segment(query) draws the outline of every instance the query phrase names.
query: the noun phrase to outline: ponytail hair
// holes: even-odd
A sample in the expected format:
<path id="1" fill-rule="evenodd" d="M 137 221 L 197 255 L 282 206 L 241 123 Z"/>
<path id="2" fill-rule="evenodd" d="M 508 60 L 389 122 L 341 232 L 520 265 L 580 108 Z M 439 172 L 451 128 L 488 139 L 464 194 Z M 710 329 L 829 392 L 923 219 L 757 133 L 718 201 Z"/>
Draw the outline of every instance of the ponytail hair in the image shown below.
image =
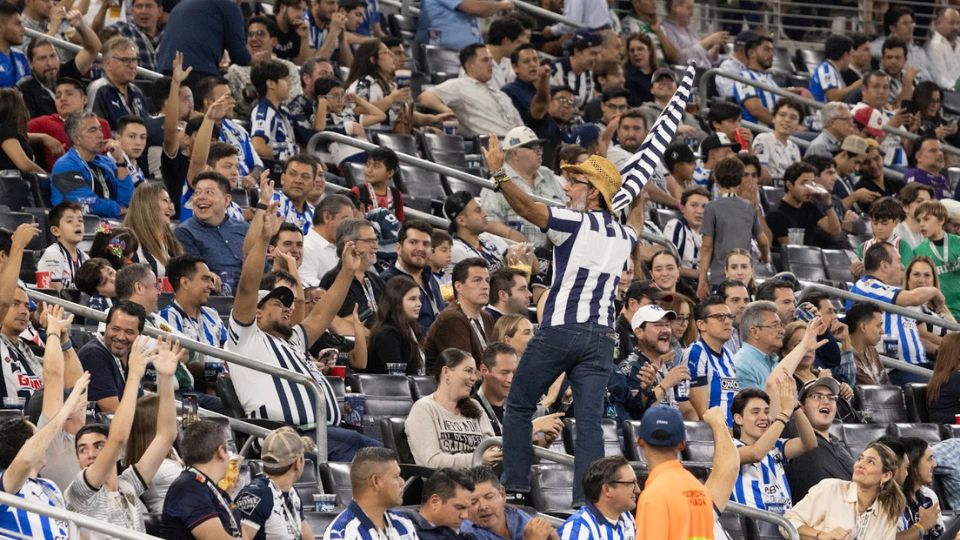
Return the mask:
<path id="1" fill-rule="evenodd" d="M 443 368 L 454 369 L 467 360 L 474 360 L 471 354 L 463 350 L 455 348 L 448 348 L 441 352 L 440 357 L 442 365 L 440 370 L 436 372 L 435 377 L 436 382 L 440 385 Z M 475 420 L 478 420 L 483 413 L 478 404 L 468 396 L 457 401 L 457 407 L 463 417 Z"/>
<path id="2" fill-rule="evenodd" d="M 877 500 L 882 518 L 895 522 L 899 519 L 906 505 L 906 498 L 901 488 L 892 476 L 888 481 L 881 483 Z M 883 472 L 895 475 L 899 464 L 896 454 L 887 446 L 878 442 L 872 442 L 866 449 L 872 449 L 880 456 Z"/>

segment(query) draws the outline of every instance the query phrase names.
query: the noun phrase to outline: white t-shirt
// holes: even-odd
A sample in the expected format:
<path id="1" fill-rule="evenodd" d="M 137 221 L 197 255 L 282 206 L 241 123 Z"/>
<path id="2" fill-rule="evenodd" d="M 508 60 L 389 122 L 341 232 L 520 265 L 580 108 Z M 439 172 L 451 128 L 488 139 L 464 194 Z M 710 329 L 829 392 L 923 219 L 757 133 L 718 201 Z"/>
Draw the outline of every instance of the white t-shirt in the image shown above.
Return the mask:
<path id="1" fill-rule="evenodd" d="M 170 486 L 176 478 L 180 475 L 185 466 L 177 460 L 166 458 L 162 462 L 148 488 L 143 494 L 141 498 L 150 513 L 158 514 L 162 513 L 165 496 Z"/>
<path id="2" fill-rule="evenodd" d="M 772 178 L 782 178 L 785 170 L 791 165 L 802 160 L 799 146 L 789 139 L 785 144 L 779 141 L 772 132 L 758 134 L 754 139 L 751 149 L 762 165 L 766 166 Z"/>
<path id="3" fill-rule="evenodd" d="M 133 465 L 124 470 L 118 477 L 118 491 L 110 491 L 105 485 L 97 489 L 90 486 L 84 475 L 86 471 L 80 471 L 65 492 L 67 509 L 120 527 L 138 532 L 145 532 L 144 515 L 147 510 L 139 498 L 146 488 L 146 484 Z M 97 532 L 81 529 L 83 536 L 90 540 L 106 539 L 111 537 Z"/>

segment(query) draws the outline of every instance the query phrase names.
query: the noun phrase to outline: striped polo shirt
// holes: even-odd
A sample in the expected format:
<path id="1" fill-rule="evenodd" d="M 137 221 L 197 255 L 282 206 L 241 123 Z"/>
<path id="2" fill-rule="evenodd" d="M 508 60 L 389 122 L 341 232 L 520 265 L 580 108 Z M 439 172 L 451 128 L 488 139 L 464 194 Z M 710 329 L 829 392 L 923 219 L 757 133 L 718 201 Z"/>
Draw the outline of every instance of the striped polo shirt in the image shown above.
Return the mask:
<path id="1" fill-rule="evenodd" d="M 554 246 L 552 264 L 554 278 L 548 293 L 541 327 L 547 327 L 590 322 L 613 328 L 616 316 L 614 301 L 618 282 L 629 256 L 637 242 L 637 233 L 631 228 L 617 221 L 606 211 L 597 209 L 587 212 L 580 212 L 564 208 L 548 207 L 549 215 L 547 226 L 547 236 Z"/>
<path id="2" fill-rule="evenodd" d="M 702 242 L 702 235 L 698 232 L 693 231 L 683 216 L 669 221 L 664 228 L 664 236 L 668 239 L 676 246 L 681 258 L 681 266 L 685 268 L 697 269 L 699 264 L 700 256 L 700 250 Z"/>
<path id="3" fill-rule="evenodd" d="M 577 74 L 572 70 L 569 57 L 558 60 L 553 64 L 552 69 L 551 85 L 556 86 L 567 86 L 573 90 L 575 97 L 575 108 L 582 109 L 587 101 L 593 97 L 594 82 L 593 78 L 592 71 L 588 70 Z"/>
<path id="4" fill-rule="evenodd" d="M 277 212 L 282 217 L 285 222 L 291 223 L 299 227 L 305 236 L 311 228 L 314 214 L 314 207 L 308 203 L 304 202 L 304 212 L 299 212 L 293 202 L 281 191 L 275 191 L 272 200 L 278 202 L 278 207 Z"/>
<path id="5" fill-rule="evenodd" d="M 418 540 L 418 535 L 412 521 L 401 515 L 389 510 L 384 515 L 384 530 L 378 529 L 355 501 L 351 501 L 348 507 L 336 517 L 323 534 L 323 540 Z"/>
<path id="6" fill-rule="evenodd" d="M 826 91 L 837 88 L 844 88 L 846 85 L 839 71 L 833 63 L 829 60 L 824 60 L 816 69 L 809 80 L 808 89 L 816 100 L 826 103 L 828 100 L 826 95 Z"/>
<path id="7" fill-rule="evenodd" d="M 777 95 L 768 91 L 742 83 L 736 82 L 734 86 L 734 98 L 741 107 L 743 120 L 754 122 L 760 122 L 757 118 L 751 114 L 744 105 L 747 100 L 754 98 L 759 98 L 764 109 L 772 112 L 777 99 Z M 775 87 L 779 86 L 768 73 L 754 70 L 748 68 L 740 72 L 741 77 Z"/>
<path id="8" fill-rule="evenodd" d="M 188 315 L 175 299 L 172 302 L 159 311 L 159 316 L 168 323 L 171 327 L 184 336 L 217 348 L 221 347 L 227 341 L 227 331 L 217 311 L 207 306 L 201 306 L 199 319 L 195 319 Z"/>
<path id="9" fill-rule="evenodd" d="M 558 530 L 558 534 L 561 540 L 635 540 L 635 521 L 633 515 L 629 512 L 625 512 L 620 515 L 616 522 L 611 521 L 601 514 L 599 510 L 592 504 L 587 504 L 564 522 Z"/>
<path id="10" fill-rule="evenodd" d="M 737 503 L 782 515 L 792 508 L 792 500 L 789 486 L 784 467 L 785 459 L 785 445 L 788 439 L 782 438 L 777 440 L 773 448 L 760 462 L 741 465 L 739 474 L 730 499 Z M 734 439 L 735 445 L 739 448 L 749 446 L 738 439 Z"/>
<path id="11" fill-rule="evenodd" d="M 921 365 L 927 362 L 924 348 L 922 344 L 915 320 L 894 313 L 884 312 L 884 335 L 877 347 L 879 353 L 890 357 L 897 358 L 912 365 Z M 888 285 L 873 276 L 865 275 L 854 284 L 850 292 L 865 296 L 875 301 L 894 305 L 901 288 Z M 848 300 L 844 309 L 849 310 L 854 302 Z"/>
<path id="12" fill-rule="evenodd" d="M 305 386 L 228 362 L 231 376 L 234 387 L 248 417 L 275 420 L 292 426 L 315 427 L 315 397 Z M 286 340 L 268 334 L 260 329 L 254 320 L 247 326 L 230 317 L 226 350 L 254 359 L 262 363 L 312 377 L 323 390 L 326 403 L 327 425 L 338 426 L 341 418 L 334 391 L 321 373 L 314 368 L 307 358 L 306 334 L 302 325 L 295 326 L 291 337 Z"/>
<path id="13" fill-rule="evenodd" d="M 719 353 L 714 351 L 700 338 L 685 351 L 686 361 L 691 374 L 691 388 L 707 386 L 709 390 L 709 399 L 708 408 L 719 406 L 726 412 L 728 427 L 733 425 L 731 406 L 733 400 L 739 389 L 734 361 L 729 351 L 724 346 Z"/>

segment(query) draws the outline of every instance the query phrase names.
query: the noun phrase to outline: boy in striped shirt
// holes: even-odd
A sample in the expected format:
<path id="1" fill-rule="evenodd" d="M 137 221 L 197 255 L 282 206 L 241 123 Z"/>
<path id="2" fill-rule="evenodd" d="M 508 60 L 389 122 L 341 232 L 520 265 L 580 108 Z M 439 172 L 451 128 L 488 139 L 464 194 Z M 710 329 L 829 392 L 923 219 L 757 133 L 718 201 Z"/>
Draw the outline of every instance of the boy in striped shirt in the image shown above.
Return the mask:
<path id="1" fill-rule="evenodd" d="M 627 460 L 621 456 L 611 456 L 595 461 L 588 467 L 583 480 L 583 490 L 588 503 L 563 523 L 558 532 L 561 540 L 631 540 L 635 538 L 635 521 L 630 511 L 634 509 L 640 490 L 635 473 Z"/>
<path id="2" fill-rule="evenodd" d="M 762 390 L 755 388 L 746 389 L 736 396 L 731 407 L 734 420 L 734 431 L 741 464 L 740 473 L 731 497 L 734 502 L 782 515 L 793 506 L 784 466 L 786 460 L 792 459 L 816 448 L 818 444 L 815 432 L 802 409 L 794 409 L 796 402 L 796 387 L 792 378 L 782 377 L 777 382 L 779 408 L 775 419 L 771 420 L 771 398 Z M 780 437 L 792 415 L 799 436 L 790 439 Z M 835 380 L 823 384 L 830 386 L 835 400 L 839 388 Z"/>

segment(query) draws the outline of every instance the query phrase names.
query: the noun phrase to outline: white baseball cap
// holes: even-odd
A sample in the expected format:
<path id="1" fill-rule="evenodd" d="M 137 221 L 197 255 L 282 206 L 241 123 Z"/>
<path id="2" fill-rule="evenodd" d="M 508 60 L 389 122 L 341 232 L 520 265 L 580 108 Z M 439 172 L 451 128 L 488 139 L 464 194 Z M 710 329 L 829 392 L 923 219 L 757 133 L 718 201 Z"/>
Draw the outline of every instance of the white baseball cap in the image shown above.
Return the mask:
<path id="1" fill-rule="evenodd" d="M 504 139 L 502 149 L 509 150 L 533 144 L 543 144 L 545 140 L 538 137 L 534 131 L 530 128 L 525 126 L 520 126 L 512 129 L 507 133 Z"/>
<path id="2" fill-rule="evenodd" d="M 648 304 L 638 309 L 633 316 L 631 321 L 632 327 L 635 330 L 645 323 L 650 322 L 656 322 L 661 320 L 665 317 L 671 321 L 677 318 L 676 312 L 665 310 L 656 304 Z"/>

